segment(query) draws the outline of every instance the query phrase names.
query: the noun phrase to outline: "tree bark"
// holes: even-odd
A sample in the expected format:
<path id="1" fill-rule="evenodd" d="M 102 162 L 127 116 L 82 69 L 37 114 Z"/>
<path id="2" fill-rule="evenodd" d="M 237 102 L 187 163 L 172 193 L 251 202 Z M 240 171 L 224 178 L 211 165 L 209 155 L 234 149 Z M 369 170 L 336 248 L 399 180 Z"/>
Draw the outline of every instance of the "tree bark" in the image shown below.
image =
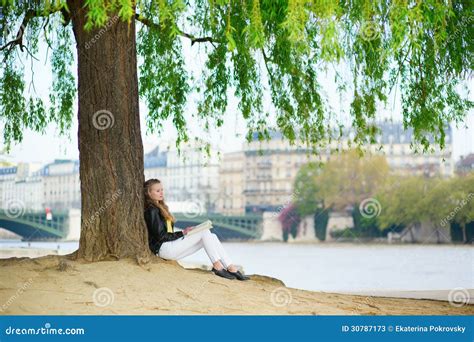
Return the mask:
<path id="1" fill-rule="evenodd" d="M 148 258 L 151 254 L 148 247 L 146 229 L 143 212 L 143 190 L 144 174 L 143 151 L 139 115 L 137 68 L 135 25 L 133 19 L 129 25 L 111 13 L 107 26 L 87 32 L 83 29 L 86 22 L 86 11 L 81 0 L 68 0 L 77 48 L 78 70 L 78 134 L 81 190 L 81 232 L 79 246 L 76 257 L 92 261 L 114 258 Z"/>

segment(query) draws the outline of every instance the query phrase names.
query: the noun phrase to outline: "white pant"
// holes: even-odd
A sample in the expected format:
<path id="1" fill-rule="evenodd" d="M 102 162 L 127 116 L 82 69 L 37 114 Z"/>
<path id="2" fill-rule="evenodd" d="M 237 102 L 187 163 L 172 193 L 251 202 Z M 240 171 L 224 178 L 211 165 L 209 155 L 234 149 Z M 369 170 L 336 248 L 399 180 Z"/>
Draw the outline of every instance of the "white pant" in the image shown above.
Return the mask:
<path id="1" fill-rule="evenodd" d="M 195 234 L 189 235 L 185 235 L 184 238 L 180 238 L 176 240 L 165 242 L 161 245 L 158 254 L 161 258 L 171 260 L 178 260 L 199 251 L 203 247 L 212 263 L 220 260 L 225 268 L 232 264 L 230 257 L 228 256 L 216 234 L 210 232 L 210 230 L 206 230 Z"/>

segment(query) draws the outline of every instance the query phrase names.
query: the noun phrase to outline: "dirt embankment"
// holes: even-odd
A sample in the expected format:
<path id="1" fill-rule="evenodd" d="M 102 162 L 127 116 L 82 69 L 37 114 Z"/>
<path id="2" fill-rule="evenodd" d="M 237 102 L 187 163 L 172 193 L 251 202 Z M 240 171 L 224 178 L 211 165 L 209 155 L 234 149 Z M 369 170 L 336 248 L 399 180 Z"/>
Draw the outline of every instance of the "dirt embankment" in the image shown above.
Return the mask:
<path id="1" fill-rule="evenodd" d="M 316 292 L 287 288 L 280 280 L 260 275 L 250 275 L 252 279 L 248 281 L 229 280 L 218 277 L 208 271 L 197 269 L 185 269 L 175 262 L 155 258 L 142 266 L 131 260 L 109 261 L 88 263 L 70 260 L 67 256 L 47 256 L 33 259 L 25 258 L 0 259 L 0 314 L 34 314 L 85 314 L 89 315 L 110 314 L 154 315 L 159 314 L 215 314 L 238 315 L 255 314 L 284 315 L 290 314 L 309 315 L 474 315 L 474 305 L 466 305 L 457 307 L 447 302 L 438 301 L 350 295 L 324 292 Z"/>

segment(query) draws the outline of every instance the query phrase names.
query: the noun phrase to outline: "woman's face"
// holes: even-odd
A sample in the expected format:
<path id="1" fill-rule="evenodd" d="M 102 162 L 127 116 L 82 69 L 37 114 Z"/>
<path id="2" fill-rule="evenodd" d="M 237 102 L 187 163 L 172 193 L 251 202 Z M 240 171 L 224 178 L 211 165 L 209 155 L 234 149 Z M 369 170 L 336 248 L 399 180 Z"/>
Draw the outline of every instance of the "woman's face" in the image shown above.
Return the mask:
<path id="1" fill-rule="evenodd" d="M 155 183 L 157 184 L 153 184 L 149 189 L 149 195 L 152 200 L 157 201 L 162 201 L 164 197 L 164 193 L 162 184 L 160 183 Z"/>

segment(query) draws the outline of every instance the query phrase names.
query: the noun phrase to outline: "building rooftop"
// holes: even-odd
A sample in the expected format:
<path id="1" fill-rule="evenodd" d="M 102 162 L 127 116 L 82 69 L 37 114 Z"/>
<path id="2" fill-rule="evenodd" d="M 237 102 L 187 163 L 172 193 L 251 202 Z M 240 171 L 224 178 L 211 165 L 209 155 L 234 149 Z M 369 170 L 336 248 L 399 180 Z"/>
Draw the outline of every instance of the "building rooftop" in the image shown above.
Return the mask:
<path id="1" fill-rule="evenodd" d="M 377 126 L 381 131 L 381 139 L 378 143 L 384 144 L 388 144 L 392 143 L 397 144 L 408 144 L 414 140 L 413 134 L 413 129 L 410 127 L 405 130 L 402 123 L 398 122 L 382 122 L 377 124 Z M 446 136 L 445 140 L 448 145 L 452 142 L 452 130 L 449 124 L 444 127 Z M 432 135 L 428 135 L 428 139 L 430 144 L 434 143 L 434 138 Z"/>
<path id="2" fill-rule="evenodd" d="M 159 146 L 158 146 L 148 153 L 145 154 L 144 159 L 144 168 L 161 167 L 166 167 L 167 165 L 166 151 L 161 151 L 159 150 Z"/>
<path id="3" fill-rule="evenodd" d="M 389 143 L 397 144 L 404 143 L 408 144 L 413 141 L 413 129 L 410 127 L 405 130 L 402 122 L 392 122 L 385 121 L 376 123 L 376 125 L 381 131 L 379 143 L 382 144 L 391 144 Z M 452 142 L 452 130 L 449 124 L 445 125 L 446 143 L 449 144 Z M 273 130 L 269 130 L 270 139 L 283 139 L 283 134 L 279 131 Z M 352 137 L 354 134 L 354 130 L 349 127 L 343 128 L 343 137 Z M 259 132 L 253 132 L 252 137 L 252 141 L 258 141 Z M 434 143 L 434 137 L 428 134 L 428 139 L 430 143 Z"/>
<path id="4" fill-rule="evenodd" d="M 0 175 L 10 174 L 14 174 L 17 173 L 17 166 L 12 166 L 14 167 L 1 167 L 0 170 Z"/>

